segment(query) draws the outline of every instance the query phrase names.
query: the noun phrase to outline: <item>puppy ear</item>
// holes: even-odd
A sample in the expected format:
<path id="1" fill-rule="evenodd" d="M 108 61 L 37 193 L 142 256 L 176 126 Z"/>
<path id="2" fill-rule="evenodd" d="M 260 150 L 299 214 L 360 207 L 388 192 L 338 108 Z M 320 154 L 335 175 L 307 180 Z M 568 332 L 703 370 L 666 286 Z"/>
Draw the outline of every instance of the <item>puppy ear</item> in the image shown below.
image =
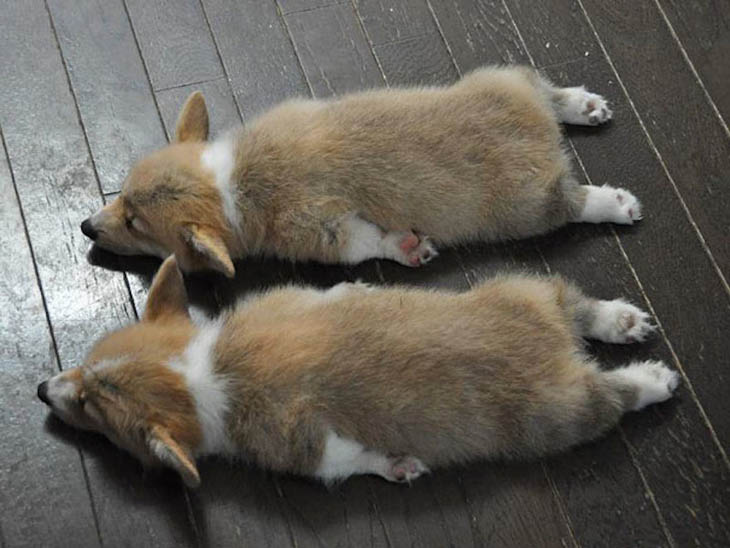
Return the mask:
<path id="1" fill-rule="evenodd" d="M 179 473 L 185 485 L 192 488 L 197 488 L 200 484 L 200 478 L 199 473 L 190 452 L 177 443 L 164 428 L 158 426 L 154 426 L 149 433 L 147 437 L 147 444 L 153 456 L 160 461 L 163 465 L 171 467 Z"/>
<path id="2" fill-rule="evenodd" d="M 163 262 L 152 282 L 143 316 L 143 321 L 153 321 L 164 315 L 181 314 L 189 318 L 187 307 L 187 295 L 182 276 L 173 254 Z"/>
<path id="3" fill-rule="evenodd" d="M 206 105 L 202 93 L 198 91 L 191 94 L 186 101 L 179 115 L 176 126 L 175 135 L 175 142 L 203 142 L 207 140 L 209 129 L 209 119 Z"/>
<path id="4" fill-rule="evenodd" d="M 182 235 L 189 245 L 193 253 L 200 257 L 209 268 L 219 271 L 229 278 L 233 278 L 235 274 L 235 269 L 223 239 L 207 228 L 192 224 L 185 228 Z"/>

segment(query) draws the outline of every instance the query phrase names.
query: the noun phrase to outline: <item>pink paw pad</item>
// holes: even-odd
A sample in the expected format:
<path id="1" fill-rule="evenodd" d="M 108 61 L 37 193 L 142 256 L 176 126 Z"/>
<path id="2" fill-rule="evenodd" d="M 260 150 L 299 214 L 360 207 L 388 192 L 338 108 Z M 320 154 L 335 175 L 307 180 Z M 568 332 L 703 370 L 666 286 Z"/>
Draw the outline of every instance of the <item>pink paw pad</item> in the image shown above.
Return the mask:
<path id="1" fill-rule="evenodd" d="M 414 267 L 417 267 L 427 263 L 437 256 L 438 253 L 428 237 L 421 237 L 411 232 L 402 239 L 399 246 L 404 256 L 403 264 Z"/>

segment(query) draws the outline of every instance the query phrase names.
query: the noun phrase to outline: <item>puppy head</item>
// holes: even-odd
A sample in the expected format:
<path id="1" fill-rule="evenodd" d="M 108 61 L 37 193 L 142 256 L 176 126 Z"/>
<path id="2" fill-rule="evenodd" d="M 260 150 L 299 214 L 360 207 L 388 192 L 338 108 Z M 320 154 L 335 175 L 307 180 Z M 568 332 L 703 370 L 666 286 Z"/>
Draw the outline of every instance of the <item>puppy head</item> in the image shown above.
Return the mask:
<path id="1" fill-rule="evenodd" d="M 182 353 L 195 331 L 187 312 L 184 286 L 173 256 L 164 262 L 153 283 L 144 317 L 140 323 L 112 332 L 97 342 L 82 365 L 59 374 L 38 385 L 38 396 L 63 421 L 78 428 L 100 432 L 117 445 L 130 452 L 147 465 L 163 465 L 175 468 L 188 486 L 198 486 L 200 479 L 193 458 L 202 438 L 194 401 L 181 374 L 167 366 L 170 361 Z"/>
<path id="2" fill-rule="evenodd" d="M 80 230 L 100 247 L 119 254 L 130 255 L 141 254 L 165 257 L 175 254 L 181 268 L 186 271 L 214 269 L 231 278 L 235 272 L 228 250 L 231 237 L 231 229 L 226 222 L 221 197 L 216 187 L 213 173 L 202 165 L 201 157 L 208 134 L 208 114 L 202 94 L 195 92 L 188 98 L 178 119 L 174 143 L 144 158 L 133 167 L 123 185 L 120 196 L 82 223 Z"/>

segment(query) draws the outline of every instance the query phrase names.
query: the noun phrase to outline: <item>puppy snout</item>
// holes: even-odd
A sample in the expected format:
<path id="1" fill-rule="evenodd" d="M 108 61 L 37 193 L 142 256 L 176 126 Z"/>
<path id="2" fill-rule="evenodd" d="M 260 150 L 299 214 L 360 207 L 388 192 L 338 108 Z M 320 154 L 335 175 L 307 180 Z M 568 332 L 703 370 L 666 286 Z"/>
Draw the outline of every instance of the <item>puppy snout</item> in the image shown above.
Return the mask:
<path id="1" fill-rule="evenodd" d="M 38 398 L 47 405 L 51 405 L 50 401 L 48 397 L 48 381 L 44 381 L 38 385 L 37 392 Z"/>
<path id="2" fill-rule="evenodd" d="M 86 218 L 81 224 L 81 230 L 83 234 L 92 240 L 96 239 L 98 235 L 98 231 L 94 228 L 89 218 Z"/>

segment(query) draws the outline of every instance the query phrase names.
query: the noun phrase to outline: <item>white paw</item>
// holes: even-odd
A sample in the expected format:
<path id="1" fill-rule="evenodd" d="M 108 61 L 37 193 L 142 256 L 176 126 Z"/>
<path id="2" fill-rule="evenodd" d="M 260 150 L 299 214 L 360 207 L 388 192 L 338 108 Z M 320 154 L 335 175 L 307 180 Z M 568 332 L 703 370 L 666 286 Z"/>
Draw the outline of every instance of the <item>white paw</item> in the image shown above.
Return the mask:
<path id="1" fill-rule="evenodd" d="M 661 402 L 669 399 L 680 383 L 680 376 L 677 372 L 670 369 L 661 361 L 645 361 L 632 364 L 616 371 L 620 375 L 634 384 L 638 390 L 637 400 L 633 410 L 638 410 L 652 404 Z"/>
<path id="2" fill-rule="evenodd" d="M 606 342 L 624 344 L 644 341 L 647 336 L 655 330 L 655 326 L 650 323 L 650 316 L 639 308 L 621 299 L 616 299 L 611 301 L 599 301 L 596 312 L 596 317 L 590 331 L 590 337 Z"/>
<path id="3" fill-rule="evenodd" d="M 417 458 L 408 456 L 402 457 L 393 457 L 389 459 L 389 469 L 384 473 L 383 477 L 389 481 L 401 483 L 408 483 L 422 475 L 429 472 L 428 468 Z"/>
<path id="4" fill-rule="evenodd" d="M 607 101 L 600 95 L 593 93 L 587 91 L 583 85 L 578 87 L 565 88 L 561 91 L 564 93 L 564 103 L 559 107 L 558 111 L 562 121 L 567 123 L 581 125 L 599 125 L 606 122 L 612 118 L 613 113 L 609 107 Z"/>
<path id="5" fill-rule="evenodd" d="M 585 91 L 583 99 L 582 113 L 587 119 L 589 125 L 599 125 L 606 122 L 611 119 L 613 114 L 606 101 L 602 96 Z"/>
<path id="6" fill-rule="evenodd" d="M 633 194 L 626 190 L 620 188 L 615 190 L 615 199 L 618 203 L 618 215 L 614 222 L 620 224 L 633 224 L 634 222 L 642 219 L 641 205 L 638 199 Z"/>
<path id="7" fill-rule="evenodd" d="M 402 264 L 412 267 L 417 267 L 426 264 L 439 255 L 429 238 L 425 236 L 419 236 L 412 232 L 408 232 L 399 234 L 397 245 L 397 251 L 394 258 Z"/>
<path id="8" fill-rule="evenodd" d="M 597 223 L 610 222 L 630 225 L 642 218 L 642 209 L 639 200 L 631 193 L 624 189 L 604 185 L 599 187 L 595 186 L 587 186 L 586 198 L 583 210 L 577 220 L 583 222 Z"/>

